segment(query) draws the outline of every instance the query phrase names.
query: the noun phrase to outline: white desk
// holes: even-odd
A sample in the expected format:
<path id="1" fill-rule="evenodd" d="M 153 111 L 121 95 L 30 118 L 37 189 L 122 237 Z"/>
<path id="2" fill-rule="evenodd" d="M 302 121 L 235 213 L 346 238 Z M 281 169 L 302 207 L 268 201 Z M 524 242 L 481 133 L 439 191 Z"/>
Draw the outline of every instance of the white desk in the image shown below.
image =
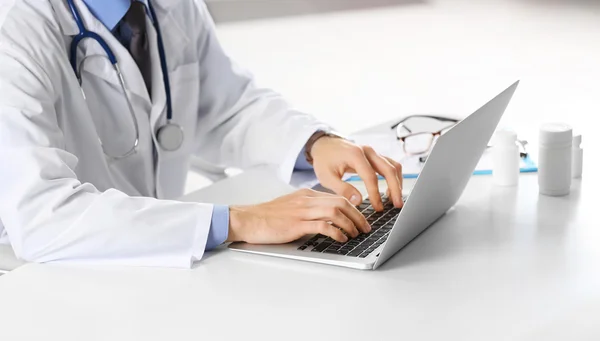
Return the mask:
<path id="1" fill-rule="evenodd" d="M 489 177 L 474 177 L 456 208 L 377 271 L 361 271 L 237 253 L 226 250 L 217 251 L 191 271 L 183 270 L 138 268 L 91 268 L 50 265 L 26 265 L 0 278 L 0 329 L 5 340 L 195 340 L 216 337 L 231 339 L 302 340 L 308 337 L 319 340 L 427 339 L 494 340 L 598 340 L 600 328 L 596 323 L 600 314 L 600 232 L 593 189 L 577 181 L 571 196 L 559 198 L 538 196 L 536 176 L 522 176 L 518 189 L 493 188 Z"/>

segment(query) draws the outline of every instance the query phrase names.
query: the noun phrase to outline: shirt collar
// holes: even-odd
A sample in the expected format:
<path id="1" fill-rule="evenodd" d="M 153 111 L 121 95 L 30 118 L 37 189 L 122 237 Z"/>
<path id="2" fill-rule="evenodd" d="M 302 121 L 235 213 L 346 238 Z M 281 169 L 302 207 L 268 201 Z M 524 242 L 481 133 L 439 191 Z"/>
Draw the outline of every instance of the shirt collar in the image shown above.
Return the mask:
<path id="1" fill-rule="evenodd" d="M 97 19 L 103 23 L 108 29 L 112 31 L 126 14 L 129 9 L 132 0 L 84 0 L 84 2 Z M 148 7 L 148 0 L 137 0 L 143 3 Z"/>

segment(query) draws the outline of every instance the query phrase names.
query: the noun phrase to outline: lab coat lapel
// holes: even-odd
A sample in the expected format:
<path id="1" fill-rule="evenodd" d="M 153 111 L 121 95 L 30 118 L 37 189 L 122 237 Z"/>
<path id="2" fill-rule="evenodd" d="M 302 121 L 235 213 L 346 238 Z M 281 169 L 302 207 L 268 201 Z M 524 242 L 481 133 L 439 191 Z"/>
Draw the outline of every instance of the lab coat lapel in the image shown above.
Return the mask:
<path id="1" fill-rule="evenodd" d="M 116 56 L 119 65 L 123 75 L 128 91 L 138 96 L 150 104 L 150 98 L 140 71 L 135 62 L 128 51 L 100 21 L 90 12 L 85 4 L 80 0 L 75 0 L 75 3 L 84 22 L 88 30 L 94 32 L 104 39 Z M 80 63 L 84 58 L 88 57 L 84 68 L 85 72 L 100 78 L 114 85 L 120 90 L 120 83 L 114 68 L 106 58 L 88 58 L 91 56 L 106 56 L 106 52 L 103 49 L 95 40 L 89 39 L 84 39 L 79 45 L 77 62 Z M 66 3 L 60 4 L 53 4 L 65 35 L 72 36 L 76 35 L 79 31 Z"/>

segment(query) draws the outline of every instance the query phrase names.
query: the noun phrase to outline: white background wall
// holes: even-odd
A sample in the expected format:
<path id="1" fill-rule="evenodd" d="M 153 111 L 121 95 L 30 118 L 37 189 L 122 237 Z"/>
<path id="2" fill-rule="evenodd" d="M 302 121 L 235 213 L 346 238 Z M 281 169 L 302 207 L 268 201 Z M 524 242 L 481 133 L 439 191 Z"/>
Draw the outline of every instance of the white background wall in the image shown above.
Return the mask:
<path id="1" fill-rule="evenodd" d="M 524 137 L 534 143 L 537 138 L 537 128 L 543 121 L 560 121 L 572 124 L 576 131 L 583 134 L 586 163 L 595 161 L 592 154 L 598 155 L 600 118 L 600 1 L 486 0 L 430 0 L 401 5 L 349 11 L 326 12 L 307 15 L 256 20 L 218 23 L 218 33 L 223 45 L 233 58 L 253 72 L 261 85 L 272 87 L 286 96 L 298 107 L 332 124 L 341 131 L 348 133 L 375 123 L 412 113 L 433 112 L 467 115 L 516 79 L 523 80 L 501 124 L 513 127 Z M 274 1 L 246 1 L 258 6 L 270 6 Z M 221 14 L 226 4 L 235 10 L 235 1 L 223 1 L 219 10 Z M 287 1 L 277 1 L 279 6 Z"/>

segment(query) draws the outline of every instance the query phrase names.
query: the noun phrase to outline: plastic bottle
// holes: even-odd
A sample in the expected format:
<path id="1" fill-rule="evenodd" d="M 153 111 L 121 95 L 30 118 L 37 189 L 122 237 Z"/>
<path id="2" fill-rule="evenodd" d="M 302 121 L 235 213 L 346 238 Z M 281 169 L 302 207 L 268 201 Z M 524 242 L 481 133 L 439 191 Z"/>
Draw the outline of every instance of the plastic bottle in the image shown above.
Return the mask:
<path id="1" fill-rule="evenodd" d="M 499 186 L 516 186 L 518 183 L 519 171 L 519 149 L 516 143 L 517 139 L 517 136 L 515 132 L 509 129 L 502 129 L 495 132 L 492 150 L 492 171 L 494 183 Z"/>
<path id="2" fill-rule="evenodd" d="M 541 126 L 539 136 L 539 150 L 538 181 L 540 194 L 552 196 L 560 196 L 569 194 L 571 185 L 572 149 L 572 143 L 573 139 L 572 132 L 572 128 L 568 125 L 560 123 L 549 123 Z"/>
<path id="3" fill-rule="evenodd" d="M 581 135 L 577 135 L 573 137 L 572 150 L 572 178 L 582 178 L 583 149 L 581 147 L 582 137 Z"/>

